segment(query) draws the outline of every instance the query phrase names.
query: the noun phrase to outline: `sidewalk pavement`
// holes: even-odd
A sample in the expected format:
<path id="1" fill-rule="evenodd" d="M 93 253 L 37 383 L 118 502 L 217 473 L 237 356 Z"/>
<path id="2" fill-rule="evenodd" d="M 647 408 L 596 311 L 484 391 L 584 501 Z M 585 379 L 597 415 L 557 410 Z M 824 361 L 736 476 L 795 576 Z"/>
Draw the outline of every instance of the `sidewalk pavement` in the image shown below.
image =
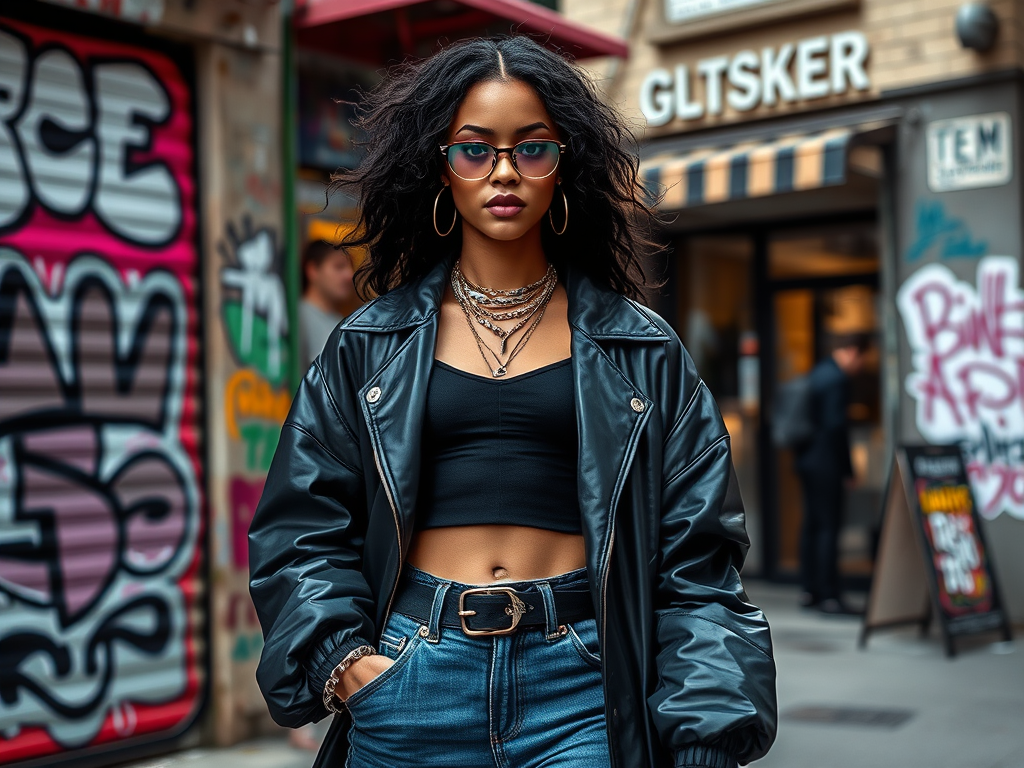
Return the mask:
<path id="1" fill-rule="evenodd" d="M 994 635 L 960 641 L 956 659 L 947 660 L 936 628 L 923 640 L 915 628 L 881 631 L 872 636 L 865 651 L 858 649 L 859 618 L 825 616 L 796 608 L 797 589 L 752 581 L 747 584 L 751 599 L 764 609 L 772 625 L 779 676 L 780 724 L 778 740 L 768 756 L 752 765 L 758 768 L 1024 768 L 1024 628 L 1016 628 L 1016 642 L 1000 643 Z M 139 762 L 125 768 L 309 768 L 313 754 L 290 748 L 284 738 L 251 742 L 226 749 L 196 749 Z"/>
<path id="2" fill-rule="evenodd" d="M 772 626 L 779 680 L 780 722 L 778 739 L 767 757 L 753 764 L 757 768 L 1024 768 L 1024 628 L 1015 627 L 1015 642 L 1004 643 L 994 634 L 959 640 L 957 657 L 947 660 L 937 627 L 924 639 L 915 628 L 876 631 L 863 651 L 857 647 L 861 624 L 860 618 L 825 616 L 796 608 L 796 589 L 754 582 L 747 585 L 752 600 L 763 608 Z"/>

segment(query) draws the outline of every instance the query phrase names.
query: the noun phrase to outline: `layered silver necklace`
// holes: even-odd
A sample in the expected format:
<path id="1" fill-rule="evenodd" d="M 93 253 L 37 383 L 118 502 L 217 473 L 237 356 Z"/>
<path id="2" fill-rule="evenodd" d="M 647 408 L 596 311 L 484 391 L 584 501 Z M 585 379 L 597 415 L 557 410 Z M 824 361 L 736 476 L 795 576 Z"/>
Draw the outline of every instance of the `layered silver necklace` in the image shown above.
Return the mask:
<path id="1" fill-rule="evenodd" d="M 509 290 L 500 290 L 479 286 L 469 281 L 461 271 L 460 263 L 456 262 L 452 270 L 451 281 L 453 292 L 466 318 L 482 357 L 495 379 L 506 375 L 508 367 L 529 340 L 543 316 L 558 281 L 557 271 L 550 263 L 544 276 L 539 280 L 525 287 Z M 499 351 L 495 352 L 484 340 L 478 329 L 478 325 L 484 327 L 498 338 Z M 509 339 L 519 331 L 524 329 L 523 334 L 506 355 Z M 517 320 L 507 331 L 494 323 L 508 320 Z"/>

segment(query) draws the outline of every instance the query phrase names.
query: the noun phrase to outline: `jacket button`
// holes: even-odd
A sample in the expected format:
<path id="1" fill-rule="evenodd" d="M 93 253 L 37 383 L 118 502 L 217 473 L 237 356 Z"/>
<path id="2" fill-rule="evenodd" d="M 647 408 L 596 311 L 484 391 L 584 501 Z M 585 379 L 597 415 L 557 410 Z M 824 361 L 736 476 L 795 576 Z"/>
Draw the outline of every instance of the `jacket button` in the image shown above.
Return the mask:
<path id="1" fill-rule="evenodd" d="M 367 402 L 371 403 L 376 403 L 380 399 L 382 392 L 379 387 L 373 387 L 367 392 L 366 397 Z"/>
<path id="2" fill-rule="evenodd" d="M 631 407 L 634 411 L 638 413 L 642 413 L 645 409 L 645 404 L 641 399 L 634 397 L 630 402 Z"/>

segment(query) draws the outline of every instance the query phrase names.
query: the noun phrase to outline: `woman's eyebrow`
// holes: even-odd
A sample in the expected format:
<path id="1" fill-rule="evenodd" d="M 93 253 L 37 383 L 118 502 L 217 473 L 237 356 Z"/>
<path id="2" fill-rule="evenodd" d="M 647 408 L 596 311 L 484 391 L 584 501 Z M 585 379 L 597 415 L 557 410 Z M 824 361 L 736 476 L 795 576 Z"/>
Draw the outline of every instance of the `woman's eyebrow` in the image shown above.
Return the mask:
<path id="1" fill-rule="evenodd" d="M 492 129 L 470 124 L 464 124 L 456 133 L 456 135 L 465 131 L 486 135 L 494 135 L 495 131 Z M 539 129 L 545 129 L 550 130 L 549 126 L 542 121 L 538 121 L 529 125 L 515 129 L 514 133 L 518 135 Z"/>
<path id="2" fill-rule="evenodd" d="M 464 124 L 455 134 L 461 133 L 465 131 L 477 133 L 485 135 L 492 135 L 496 132 L 492 129 L 487 128 L 470 124 Z"/>
<path id="3" fill-rule="evenodd" d="M 549 126 L 541 120 L 532 124 L 516 129 L 514 133 L 519 134 L 527 133 L 534 130 L 541 129 L 545 129 L 550 130 Z"/>

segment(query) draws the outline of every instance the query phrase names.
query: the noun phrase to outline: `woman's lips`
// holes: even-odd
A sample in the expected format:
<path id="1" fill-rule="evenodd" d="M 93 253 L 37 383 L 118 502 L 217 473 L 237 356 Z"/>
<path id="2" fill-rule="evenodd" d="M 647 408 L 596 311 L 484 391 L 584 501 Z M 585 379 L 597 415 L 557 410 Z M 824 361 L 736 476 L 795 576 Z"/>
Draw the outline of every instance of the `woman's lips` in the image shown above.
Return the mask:
<path id="1" fill-rule="evenodd" d="M 502 218 L 510 217 L 516 215 L 525 207 L 525 203 L 521 199 L 514 195 L 498 195 L 491 199 L 485 206 L 493 215 Z"/>
<path id="2" fill-rule="evenodd" d="M 502 205 L 496 205 L 494 206 L 487 206 L 487 209 L 495 216 L 504 218 L 513 216 L 519 213 L 526 206 Z"/>

